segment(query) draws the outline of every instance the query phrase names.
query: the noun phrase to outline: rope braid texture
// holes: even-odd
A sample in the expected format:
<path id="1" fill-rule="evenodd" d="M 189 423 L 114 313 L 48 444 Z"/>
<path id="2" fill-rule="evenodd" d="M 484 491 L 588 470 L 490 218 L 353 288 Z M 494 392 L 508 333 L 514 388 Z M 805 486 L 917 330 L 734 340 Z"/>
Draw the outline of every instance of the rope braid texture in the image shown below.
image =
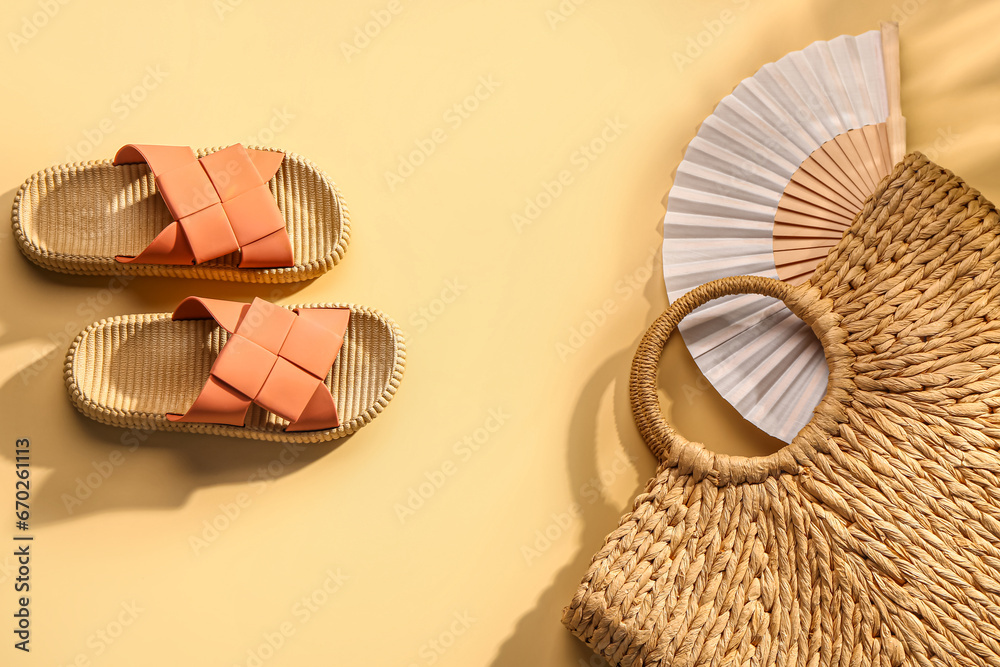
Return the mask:
<path id="1" fill-rule="evenodd" d="M 950 172 L 917 153 L 908 155 L 876 189 L 841 240 L 805 285 L 796 287 L 761 277 L 724 278 L 695 289 L 671 305 L 648 330 L 634 358 L 629 392 L 638 429 L 660 462 L 655 476 L 598 552 L 562 620 L 570 630 L 614 665 L 656 666 L 975 666 L 1000 665 L 1000 301 L 1000 218 L 992 204 Z M 817 332 L 831 369 L 827 393 L 808 424 L 787 447 L 767 457 L 747 458 L 715 454 L 675 433 L 662 416 L 656 394 L 656 372 L 662 347 L 680 319 L 707 300 L 745 291 L 779 297 Z"/>

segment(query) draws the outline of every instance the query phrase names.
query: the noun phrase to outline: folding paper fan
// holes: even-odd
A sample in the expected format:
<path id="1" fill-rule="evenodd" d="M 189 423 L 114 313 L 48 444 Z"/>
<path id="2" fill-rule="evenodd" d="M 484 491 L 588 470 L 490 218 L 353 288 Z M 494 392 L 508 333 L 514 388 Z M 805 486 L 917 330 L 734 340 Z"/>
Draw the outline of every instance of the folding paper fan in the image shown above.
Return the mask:
<path id="1" fill-rule="evenodd" d="M 664 275 L 670 301 L 710 279 L 749 274 L 783 279 L 794 284 L 804 282 L 841 237 L 869 195 L 905 154 L 905 129 L 899 103 L 898 33 L 896 24 L 883 24 L 881 30 L 814 43 L 761 68 L 719 103 L 688 146 L 669 194 L 664 226 Z M 810 329 L 778 301 L 755 295 L 741 295 L 707 303 L 679 324 L 683 339 L 705 376 L 744 417 L 778 439 L 790 441 L 806 422 L 825 391 L 828 370 L 819 344 Z"/>

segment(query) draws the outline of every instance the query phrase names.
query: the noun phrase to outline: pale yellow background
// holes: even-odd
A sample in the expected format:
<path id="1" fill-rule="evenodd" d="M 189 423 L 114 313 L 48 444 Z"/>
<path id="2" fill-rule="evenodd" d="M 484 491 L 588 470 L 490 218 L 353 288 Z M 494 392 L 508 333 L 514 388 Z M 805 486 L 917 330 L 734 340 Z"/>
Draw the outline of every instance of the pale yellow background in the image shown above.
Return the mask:
<path id="1" fill-rule="evenodd" d="M 64 161 L 88 135 L 97 138 L 84 159 L 107 159 L 126 141 L 214 146 L 259 140 L 311 157 L 341 186 L 352 213 L 352 241 L 342 265 L 314 282 L 278 288 L 136 278 L 121 292 L 103 278 L 64 277 L 39 270 L 20 256 L 6 226 L 0 236 L 0 402 L 3 423 L 0 496 L 0 665 L 247 665 L 283 623 L 287 636 L 276 651 L 263 650 L 265 665 L 589 665 L 590 651 L 560 626 L 560 615 L 594 553 L 655 468 L 629 417 L 627 367 L 639 335 L 666 303 L 658 254 L 665 197 L 684 147 L 720 98 L 761 65 L 816 40 L 872 29 L 883 17 L 901 20 L 904 111 L 911 143 L 1000 200 L 999 5 L 943 2 L 652 2 L 451 2 L 416 0 L 320 3 L 69 2 L 47 19 L 38 0 L 8 0 L 1 19 L 0 82 L 5 93 L 0 208 L 7 210 L 20 183 L 35 170 Z M 408 334 L 408 366 L 399 394 L 381 417 L 350 439 L 282 457 L 279 445 L 232 439 L 155 434 L 131 452 L 118 430 L 88 421 L 69 405 L 62 382 L 62 357 L 71 336 L 94 319 L 123 313 L 167 311 L 188 294 L 245 299 L 261 294 L 285 303 L 340 300 L 372 305 L 395 317 Z M 669 346 L 662 385 L 680 431 L 729 453 L 765 453 L 775 444 L 747 426 L 705 385 L 678 339 Z M 15 437 L 32 438 L 32 654 L 13 651 L 13 446 Z M 385 176 L 431 135 L 445 140 L 394 188 Z M 70 513 L 64 497 L 109 460 L 113 471 Z M 413 514 L 400 518 L 399 508 L 442 468 L 451 472 Z M 391 18 L 363 47 L 345 54 L 357 31 L 386 10 Z M 518 230 L 512 220 L 532 198 L 542 204 L 532 223 Z M 590 160 L 578 148 L 598 138 L 610 120 L 603 152 Z M 212 520 L 225 528 L 198 550 L 191 544 Z M 480 88 L 466 119 L 448 111 L 476 93 L 482 79 L 499 85 Z M 566 184 L 553 200 L 538 195 L 566 169 Z M 328 570 L 348 577 L 334 593 L 323 592 Z M 486 438 L 484 430 L 492 409 L 504 423 Z M 299 600 L 308 596 L 324 601 L 306 615 Z M 477 452 L 455 444 L 468 437 L 483 441 Z M 130 109 L 120 96 L 145 97 Z M 14 45 L 9 34 L 32 35 Z"/>

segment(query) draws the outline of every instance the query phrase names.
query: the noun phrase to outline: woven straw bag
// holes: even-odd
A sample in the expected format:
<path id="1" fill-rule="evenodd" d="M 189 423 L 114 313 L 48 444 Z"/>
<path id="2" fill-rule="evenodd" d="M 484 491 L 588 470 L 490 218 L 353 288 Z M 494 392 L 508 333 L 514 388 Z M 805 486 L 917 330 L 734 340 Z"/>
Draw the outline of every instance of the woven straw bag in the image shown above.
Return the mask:
<path id="1" fill-rule="evenodd" d="M 1000 665 L 1000 223 L 995 207 L 955 175 L 912 153 L 880 184 L 850 228 L 806 284 L 797 287 L 762 277 L 728 278 L 707 283 L 674 302 L 647 331 L 634 358 L 629 389 L 638 429 L 660 462 L 657 473 L 595 557 L 563 619 L 570 630 L 613 664 L 671 666 Z M 659 355 L 678 321 L 702 303 L 724 295 L 749 292 L 777 297 L 813 328 L 823 346 L 831 373 L 826 394 L 810 421 L 788 446 L 767 457 L 743 458 L 716 454 L 678 435 L 663 418 L 655 391 Z"/>

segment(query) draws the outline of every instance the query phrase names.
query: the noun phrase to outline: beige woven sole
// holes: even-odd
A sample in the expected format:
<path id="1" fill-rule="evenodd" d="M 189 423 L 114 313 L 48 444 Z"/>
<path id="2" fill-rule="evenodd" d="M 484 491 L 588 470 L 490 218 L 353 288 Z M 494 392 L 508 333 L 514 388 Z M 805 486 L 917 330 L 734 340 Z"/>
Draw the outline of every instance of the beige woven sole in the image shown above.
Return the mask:
<path id="1" fill-rule="evenodd" d="M 209 319 L 172 321 L 169 313 L 120 316 L 93 323 L 78 335 L 67 353 L 65 377 L 71 400 L 84 415 L 109 425 L 146 430 L 180 431 L 286 442 L 320 442 L 351 434 L 382 412 L 397 390 L 405 365 L 405 344 L 399 327 L 382 312 L 348 304 L 311 304 L 302 307 L 343 307 L 352 310 L 344 343 L 326 382 L 338 407 L 341 427 L 320 431 L 284 433 L 287 421 L 253 404 L 243 427 L 170 422 L 165 413 L 184 413 L 194 401 L 209 376 L 209 370 L 230 334 Z"/>
<path id="2" fill-rule="evenodd" d="M 118 263 L 115 255 L 137 255 L 173 220 L 157 191 L 153 176 L 145 163 L 116 166 L 109 160 L 59 165 L 36 173 L 23 184 L 15 197 L 12 214 L 13 232 L 22 251 L 32 262 L 53 271 L 84 275 L 116 275 L 121 274 L 215 279 L 256 283 L 282 283 L 306 280 L 322 274 L 340 262 L 349 240 L 349 213 L 335 184 L 315 165 L 299 155 L 288 153 L 278 171 L 268 184 L 287 225 L 295 264 L 291 267 L 263 269 L 240 269 L 238 252 L 196 266 L 174 266 Z M 198 149 L 199 157 L 221 149 Z"/>

